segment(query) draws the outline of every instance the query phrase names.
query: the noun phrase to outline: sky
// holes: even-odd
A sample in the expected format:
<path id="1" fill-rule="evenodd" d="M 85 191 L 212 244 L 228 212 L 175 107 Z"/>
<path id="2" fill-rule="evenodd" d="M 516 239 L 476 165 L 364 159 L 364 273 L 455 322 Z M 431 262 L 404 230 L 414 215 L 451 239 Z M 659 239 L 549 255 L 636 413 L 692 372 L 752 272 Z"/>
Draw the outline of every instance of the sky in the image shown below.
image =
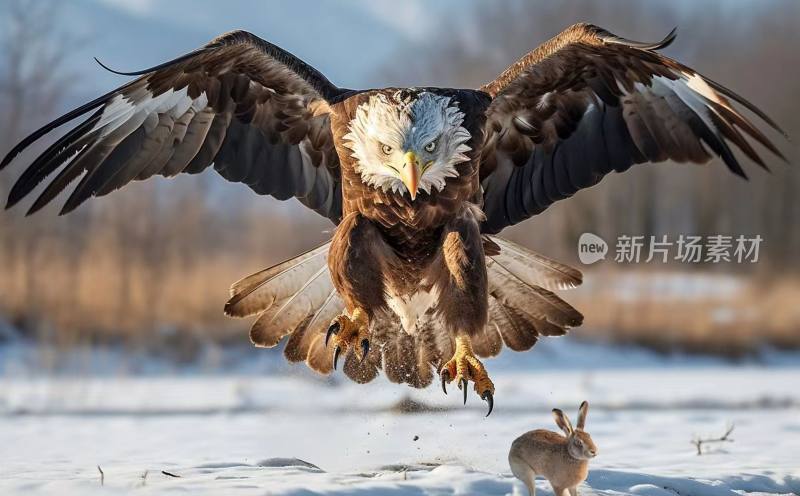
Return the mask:
<path id="1" fill-rule="evenodd" d="M 95 96 L 129 80 L 102 70 L 92 59 L 97 57 L 112 68 L 128 71 L 150 67 L 197 48 L 222 33 L 236 29 L 245 29 L 290 51 L 321 71 L 333 82 L 343 87 L 364 88 L 390 86 L 398 82 L 385 79 L 387 72 L 394 74 L 402 73 L 402 67 L 414 54 L 448 33 L 459 34 L 467 43 L 471 37 L 464 29 L 477 29 L 469 17 L 481 0 L 299 0 L 232 0 L 224 2 L 213 0 L 74 0 L 70 2 L 55 2 L 59 9 L 58 26 L 80 41 L 64 66 L 78 77 L 69 104 Z M 731 0 L 720 15 L 755 4 L 751 0 Z M 683 7 L 702 12 L 702 6 L 690 0 L 679 0 Z M 532 32 L 531 48 L 544 39 Z M 602 9 L 613 9 L 613 2 L 602 2 Z M 769 0 L 770 5 L 783 0 Z M 566 2 L 565 11 L 572 10 Z"/>
<path id="2" fill-rule="evenodd" d="M 175 0 L 168 2 L 153 0 L 76 0 L 61 5 L 60 24 L 84 41 L 71 57 L 69 67 L 83 78 L 78 94 L 82 97 L 121 84 L 125 79 L 105 72 L 92 61 L 95 56 L 111 67 L 120 70 L 135 70 L 154 65 L 198 47 L 220 34 L 235 29 L 245 29 L 290 51 L 320 70 L 337 85 L 349 87 L 370 87 L 391 85 L 391 81 L 383 81 L 375 68 L 385 66 L 399 47 L 423 40 L 444 22 L 457 22 L 456 18 L 442 14 L 457 4 L 457 0 L 447 0 L 430 3 L 419 0 L 396 2 L 390 0 L 352 1 L 298 0 L 216 2 L 212 0 Z"/>

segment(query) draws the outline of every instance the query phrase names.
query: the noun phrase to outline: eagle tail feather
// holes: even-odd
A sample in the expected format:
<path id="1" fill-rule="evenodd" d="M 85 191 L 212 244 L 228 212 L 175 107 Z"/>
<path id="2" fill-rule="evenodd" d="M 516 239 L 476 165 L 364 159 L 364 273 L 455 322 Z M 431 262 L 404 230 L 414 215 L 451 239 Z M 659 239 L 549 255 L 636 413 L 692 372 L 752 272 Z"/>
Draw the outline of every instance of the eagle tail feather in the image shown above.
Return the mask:
<path id="1" fill-rule="evenodd" d="M 504 239 L 492 236 L 492 240 L 500 247 L 500 253 L 487 257 L 490 299 L 489 304 L 489 320 L 486 331 L 492 330 L 499 335 L 505 345 L 515 351 L 525 351 L 534 346 L 540 336 L 563 336 L 568 329 L 582 325 L 583 315 L 549 289 L 566 289 L 575 287 L 582 282 L 582 274 L 578 270 L 550 259 Z"/>
<path id="2" fill-rule="evenodd" d="M 415 388 L 424 388 L 430 385 L 443 362 L 440 350 L 436 343 L 437 339 L 442 335 L 437 319 L 427 318 L 420 322 L 414 334 L 409 334 L 403 331 L 397 318 L 382 319 L 373 325 L 373 335 L 383 340 L 382 353 L 383 370 L 389 380 L 395 383 L 406 384 Z"/>
<path id="3" fill-rule="evenodd" d="M 500 248 L 500 252 L 489 257 L 493 262 L 502 266 L 526 283 L 549 290 L 564 290 L 574 288 L 582 284 L 582 273 L 578 270 L 537 253 L 508 240 L 495 236 L 488 237 Z"/>
<path id="4" fill-rule="evenodd" d="M 228 315 L 240 317 L 258 314 L 250 332 L 251 341 L 258 347 L 275 347 L 284 337 L 289 336 L 283 353 L 290 362 L 306 361 L 311 368 L 325 375 L 331 371 L 331 362 L 324 357 L 326 350 L 319 343 L 332 319 L 342 311 L 343 303 L 334 289 L 328 272 L 327 255 L 329 247 L 329 243 L 246 277 L 231 287 L 231 298 L 225 306 L 225 311 Z"/>
<path id="5" fill-rule="evenodd" d="M 330 243 L 326 243 L 314 249 L 250 275 L 233 284 L 230 289 L 230 298 L 224 307 L 225 314 L 234 317 L 247 317 L 263 311 L 273 305 L 276 301 L 294 293 L 326 263 Z"/>
<path id="6" fill-rule="evenodd" d="M 274 347 L 288 335 L 283 353 L 290 362 L 305 361 L 309 368 L 323 375 L 332 372 L 332 353 L 325 345 L 325 332 L 332 319 L 344 310 L 344 304 L 333 286 L 327 266 L 329 242 L 294 258 L 280 263 L 244 278 L 231 287 L 231 298 L 224 309 L 228 315 L 242 317 L 257 314 L 257 318 L 251 329 L 251 340 L 259 347 Z M 489 320 L 483 331 L 471 337 L 474 351 L 481 358 L 496 356 L 504 344 L 514 351 L 524 351 L 534 346 L 540 336 L 557 336 L 582 323 L 582 314 L 549 290 L 570 288 L 581 284 L 582 278 L 580 271 L 545 257 L 506 240 L 492 236 L 491 240 L 499 249 L 487 254 L 487 268 L 489 280 Z M 399 321 L 389 315 L 376 317 L 372 324 L 373 347 L 363 363 L 355 353 L 347 353 L 342 371 L 355 382 L 364 383 L 373 380 L 383 368 L 389 380 L 419 388 L 428 386 L 444 362 L 452 356 L 453 348 L 451 337 L 433 315 L 418 324 L 417 332 L 413 335 L 400 331 Z"/>

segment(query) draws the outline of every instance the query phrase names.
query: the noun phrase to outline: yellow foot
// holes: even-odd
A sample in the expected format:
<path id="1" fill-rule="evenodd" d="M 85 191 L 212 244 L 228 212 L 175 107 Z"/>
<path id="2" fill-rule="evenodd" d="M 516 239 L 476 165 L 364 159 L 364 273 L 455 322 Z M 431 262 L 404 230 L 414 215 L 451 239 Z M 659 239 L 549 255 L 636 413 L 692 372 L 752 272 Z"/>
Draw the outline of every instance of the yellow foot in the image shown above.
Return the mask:
<path id="1" fill-rule="evenodd" d="M 338 358 L 342 352 L 347 352 L 351 347 L 355 350 L 360 349 L 360 358 L 362 362 L 365 359 L 369 351 L 370 344 L 369 339 L 369 324 L 367 315 L 363 310 L 356 308 L 349 317 L 346 312 L 336 317 L 332 322 L 326 334 L 325 343 L 326 347 L 330 344 L 334 347 L 333 364 L 334 371 L 337 367 Z M 361 348 L 356 348 L 357 344 Z"/>
<path id="2" fill-rule="evenodd" d="M 459 389 L 464 391 L 464 401 L 466 405 L 468 381 L 473 381 L 475 391 L 488 403 L 489 409 L 487 416 L 492 413 L 493 403 L 494 386 L 488 375 L 485 368 L 473 352 L 470 340 L 467 336 L 457 336 L 456 341 L 456 348 L 454 356 L 444 365 L 440 372 L 443 392 L 447 395 L 446 384 L 456 379 Z"/>

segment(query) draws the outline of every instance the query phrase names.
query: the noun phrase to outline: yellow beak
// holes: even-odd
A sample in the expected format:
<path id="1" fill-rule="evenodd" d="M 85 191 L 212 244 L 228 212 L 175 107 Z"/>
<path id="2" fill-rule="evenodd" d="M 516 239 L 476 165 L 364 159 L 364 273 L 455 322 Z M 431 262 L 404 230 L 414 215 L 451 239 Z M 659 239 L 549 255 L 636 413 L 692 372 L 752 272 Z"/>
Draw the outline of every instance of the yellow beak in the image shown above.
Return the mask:
<path id="1" fill-rule="evenodd" d="M 404 163 L 400 175 L 401 179 L 406 186 L 410 194 L 412 201 L 414 200 L 417 194 L 419 175 L 419 162 L 414 152 L 409 151 L 404 156 Z"/>

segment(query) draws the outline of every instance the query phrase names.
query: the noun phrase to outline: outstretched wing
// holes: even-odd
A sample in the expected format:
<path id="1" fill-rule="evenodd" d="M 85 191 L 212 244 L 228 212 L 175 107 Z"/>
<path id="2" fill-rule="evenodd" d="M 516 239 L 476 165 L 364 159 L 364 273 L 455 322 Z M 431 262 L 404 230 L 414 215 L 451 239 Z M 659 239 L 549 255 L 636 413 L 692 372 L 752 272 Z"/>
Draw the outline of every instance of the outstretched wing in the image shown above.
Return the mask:
<path id="1" fill-rule="evenodd" d="M 25 170 L 10 192 L 7 208 L 16 204 L 53 172 L 60 171 L 34 203 L 29 213 L 39 210 L 76 179 L 82 178 L 61 210 L 62 214 L 73 210 L 90 197 L 104 195 L 134 180 L 142 180 L 157 174 L 170 177 L 180 173 L 199 173 L 212 164 L 217 172 L 229 181 L 245 183 L 257 193 L 271 195 L 279 199 L 298 198 L 303 204 L 338 223 L 341 213 L 341 193 L 339 164 L 329 126 L 329 103 L 349 92 L 335 86 L 317 71 L 287 52 L 247 32 L 237 31 L 221 36 L 200 49 L 146 71 L 123 74 L 140 77 L 44 126 L 19 143 L 0 164 L 0 170 L 32 143 L 62 125 L 87 114 L 88 118 L 53 144 Z"/>
<path id="2" fill-rule="evenodd" d="M 670 44 L 675 36 L 675 30 L 659 43 L 646 44 L 623 39 L 595 26 L 580 23 L 569 28 L 525 56 L 481 89 L 494 98 L 487 111 L 486 138 L 481 165 L 481 175 L 487 219 L 482 228 L 484 233 L 494 233 L 539 213 L 555 202 L 597 183 L 610 171 L 622 172 L 637 163 L 665 161 L 706 163 L 714 154 L 720 156 L 731 171 L 743 177 L 745 173 L 729 147 L 731 142 L 759 166 L 767 167 L 743 135 L 751 137 L 783 159 L 779 151 L 760 130 L 733 106 L 732 101 L 745 107 L 774 129 L 781 131 L 764 113 L 738 95 L 691 69 L 654 51 Z"/>

